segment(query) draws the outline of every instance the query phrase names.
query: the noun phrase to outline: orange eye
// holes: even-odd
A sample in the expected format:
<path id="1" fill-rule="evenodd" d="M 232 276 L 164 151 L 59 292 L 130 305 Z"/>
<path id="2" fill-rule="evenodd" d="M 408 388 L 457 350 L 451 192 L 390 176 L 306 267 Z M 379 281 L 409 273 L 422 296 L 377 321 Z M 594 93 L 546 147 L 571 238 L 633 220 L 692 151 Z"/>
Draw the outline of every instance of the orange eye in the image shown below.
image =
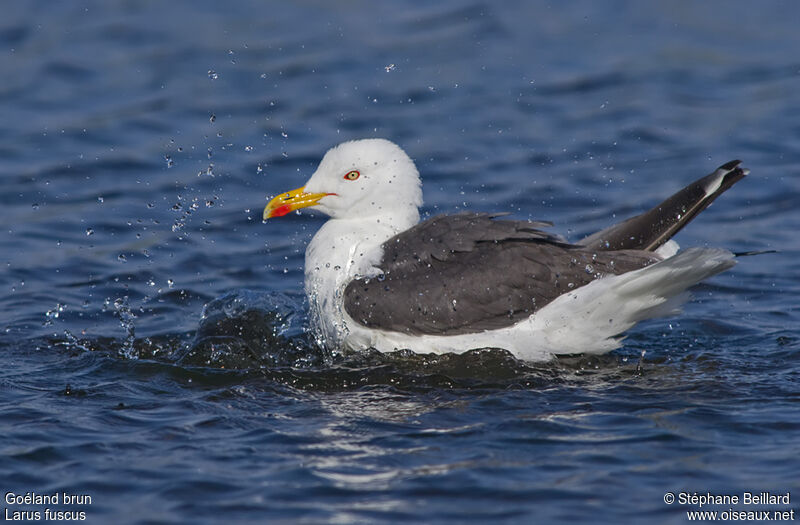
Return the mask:
<path id="1" fill-rule="evenodd" d="M 344 179 L 352 181 L 358 179 L 360 175 L 360 172 L 356 170 L 353 170 L 344 175 Z"/>

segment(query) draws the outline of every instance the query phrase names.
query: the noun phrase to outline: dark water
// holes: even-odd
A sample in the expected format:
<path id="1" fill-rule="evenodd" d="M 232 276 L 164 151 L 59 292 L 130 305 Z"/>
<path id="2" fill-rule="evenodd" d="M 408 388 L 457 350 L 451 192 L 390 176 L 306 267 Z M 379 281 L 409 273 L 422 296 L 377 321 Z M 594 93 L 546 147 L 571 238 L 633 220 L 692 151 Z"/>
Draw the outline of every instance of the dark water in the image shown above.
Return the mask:
<path id="1" fill-rule="evenodd" d="M 800 203 L 800 5 L 794 2 L 400 3 L 256 2 L 43 1 L 7 4 L 0 25 L 0 223 L 0 436 L 1 492 L 90 495 L 92 504 L 50 507 L 84 512 L 88 522 L 285 522 L 684 522 L 697 505 L 664 504 L 665 492 L 792 492 L 792 505 L 738 506 L 745 511 L 800 509 L 800 315 L 798 311 Z M 425 184 L 426 214 L 471 208 L 555 221 L 557 231 L 575 239 L 638 211 L 732 158 L 742 158 L 753 172 L 678 236 L 682 246 L 711 244 L 736 251 L 776 249 L 779 253 L 742 259 L 736 268 L 698 287 L 683 316 L 637 326 L 622 349 L 600 358 L 566 358 L 536 366 L 519 362 L 500 350 L 478 350 L 462 356 L 377 355 L 325 356 L 305 328 L 302 270 L 304 246 L 323 218 L 295 215 L 264 225 L 259 217 L 267 196 L 302 185 L 325 150 L 344 139 L 382 136 L 400 143 L 418 163 Z M 2 502 L 8 513 L 49 507 Z"/>

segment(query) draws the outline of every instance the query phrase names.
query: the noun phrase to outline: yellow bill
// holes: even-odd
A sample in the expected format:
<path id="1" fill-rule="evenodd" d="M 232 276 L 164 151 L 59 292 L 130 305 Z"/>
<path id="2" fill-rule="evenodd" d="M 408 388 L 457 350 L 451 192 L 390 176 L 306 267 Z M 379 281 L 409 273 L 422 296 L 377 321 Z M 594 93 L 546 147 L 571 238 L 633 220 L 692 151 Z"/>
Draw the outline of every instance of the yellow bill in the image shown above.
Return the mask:
<path id="1" fill-rule="evenodd" d="M 263 212 L 263 219 L 266 220 L 270 218 L 279 217 L 283 216 L 295 210 L 317 204 L 319 200 L 326 196 L 333 194 L 329 193 L 304 193 L 304 187 L 299 188 L 285 193 L 280 194 L 269 201 Z"/>

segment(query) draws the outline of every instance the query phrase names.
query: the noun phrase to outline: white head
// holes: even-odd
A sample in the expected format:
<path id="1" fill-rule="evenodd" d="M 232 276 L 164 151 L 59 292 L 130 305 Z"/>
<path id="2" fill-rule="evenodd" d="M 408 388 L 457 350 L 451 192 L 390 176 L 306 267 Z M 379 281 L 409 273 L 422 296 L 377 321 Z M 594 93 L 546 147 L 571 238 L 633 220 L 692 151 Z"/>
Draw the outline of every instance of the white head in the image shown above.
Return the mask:
<path id="1" fill-rule="evenodd" d="M 385 139 L 364 139 L 343 143 L 329 150 L 305 186 L 273 198 L 264 210 L 264 219 L 281 216 L 300 208 L 311 206 L 336 219 L 371 218 L 384 218 L 389 222 L 396 220 L 413 224 L 418 221 L 418 209 L 422 202 L 421 185 L 418 172 L 413 162 L 399 146 Z"/>

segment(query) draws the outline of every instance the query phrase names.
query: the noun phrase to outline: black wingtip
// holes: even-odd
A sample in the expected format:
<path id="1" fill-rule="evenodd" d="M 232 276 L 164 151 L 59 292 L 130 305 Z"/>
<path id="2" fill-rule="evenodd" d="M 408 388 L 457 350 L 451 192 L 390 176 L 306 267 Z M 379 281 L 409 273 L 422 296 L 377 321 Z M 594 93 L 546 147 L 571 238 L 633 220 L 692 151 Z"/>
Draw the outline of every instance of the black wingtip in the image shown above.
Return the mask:
<path id="1" fill-rule="evenodd" d="M 710 202 L 718 195 L 722 193 L 749 174 L 751 170 L 740 167 L 742 161 L 738 160 L 732 160 L 719 167 L 715 173 L 722 171 L 726 172 L 723 177 L 723 180 L 719 187 L 709 201 Z"/>
<path id="2" fill-rule="evenodd" d="M 775 253 L 779 253 L 779 250 L 758 250 L 756 251 L 734 252 L 734 257 L 740 257 L 753 256 L 767 254 Z"/>
<path id="3" fill-rule="evenodd" d="M 690 184 L 664 201 L 653 209 L 593 234 L 581 241 L 584 246 L 602 250 L 636 249 L 650 251 L 654 251 L 666 242 L 723 193 L 748 174 L 749 170 L 739 167 L 742 161 L 737 159 L 723 164 L 712 173 Z"/>
<path id="4" fill-rule="evenodd" d="M 733 170 L 740 165 L 742 161 L 740 160 L 732 160 L 722 165 L 717 169 L 720 170 L 724 170 L 729 171 Z"/>

